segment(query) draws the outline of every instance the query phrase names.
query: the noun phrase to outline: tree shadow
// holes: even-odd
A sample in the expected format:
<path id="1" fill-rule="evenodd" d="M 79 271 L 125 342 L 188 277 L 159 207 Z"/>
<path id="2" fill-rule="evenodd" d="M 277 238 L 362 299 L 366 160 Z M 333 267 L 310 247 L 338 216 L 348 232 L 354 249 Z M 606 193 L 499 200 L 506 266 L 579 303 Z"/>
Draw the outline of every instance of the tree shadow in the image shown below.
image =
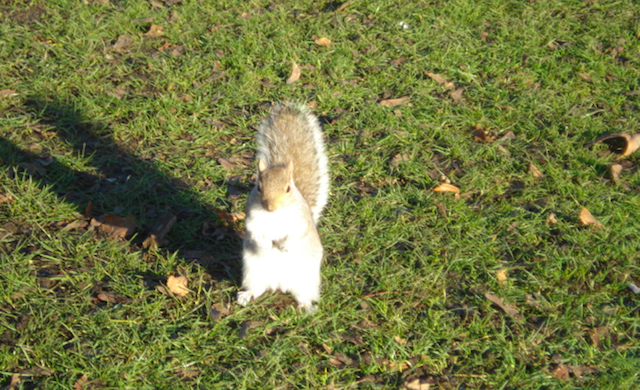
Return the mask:
<path id="1" fill-rule="evenodd" d="M 201 263 L 215 280 L 228 280 L 237 285 L 240 277 L 240 261 L 241 243 L 238 235 L 215 216 L 216 207 L 204 203 L 190 185 L 180 178 L 174 177 L 159 165 L 157 157 L 150 155 L 142 157 L 135 155 L 133 147 L 117 143 L 112 130 L 105 124 L 87 119 L 78 109 L 61 104 L 54 99 L 39 97 L 30 97 L 19 110 L 37 120 L 35 131 L 29 136 L 29 142 L 35 142 L 35 151 L 22 149 L 10 140 L 0 137 L 0 163 L 17 168 L 29 175 L 40 188 L 49 187 L 64 201 L 74 205 L 79 213 L 83 213 L 90 203 L 94 215 L 111 214 L 134 217 L 139 233 L 138 238 L 131 241 L 132 250 L 142 250 L 140 244 L 156 221 L 164 213 L 170 213 L 176 216 L 176 223 L 167 236 L 167 241 L 162 250 L 173 253 L 177 251 L 185 263 Z M 71 168 L 57 158 L 62 156 L 46 148 L 51 142 L 66 146 L 66 150 L 83 157 L 90 165 L 82 170 Z M 207 237 L 206 229 L 218 231 L 213 237 Z M 39 148 L 38 141 L 45 145 Z M 213 185 L 227 185 L 221 182 Z"/>

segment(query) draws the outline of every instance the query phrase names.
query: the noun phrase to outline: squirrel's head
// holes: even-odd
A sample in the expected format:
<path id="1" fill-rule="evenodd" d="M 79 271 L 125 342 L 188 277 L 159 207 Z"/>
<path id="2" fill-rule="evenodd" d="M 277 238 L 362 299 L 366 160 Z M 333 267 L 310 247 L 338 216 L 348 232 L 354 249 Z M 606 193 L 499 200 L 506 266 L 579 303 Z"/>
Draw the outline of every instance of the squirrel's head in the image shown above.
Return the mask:
<path id="1" fill-rule="evenodd" d="M 262 205 L 267 211 L 271 212 L 276 210 L 281 206 L 290 202 L 293 192 L 293 162 L 290 161 L 287 165 L 281 165 L 267 166 L 263 160 L 258 160 L 258 183 L 257 188 Z"/>

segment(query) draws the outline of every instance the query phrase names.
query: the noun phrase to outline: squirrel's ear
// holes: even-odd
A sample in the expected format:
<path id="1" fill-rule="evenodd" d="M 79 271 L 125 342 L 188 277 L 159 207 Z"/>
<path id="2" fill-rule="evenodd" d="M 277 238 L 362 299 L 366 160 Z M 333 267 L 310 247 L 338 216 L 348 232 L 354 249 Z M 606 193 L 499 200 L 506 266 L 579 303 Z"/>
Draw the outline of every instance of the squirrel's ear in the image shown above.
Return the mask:
<path id="1" fill-rule="evenodd" d="M 258 170 L 261 174 L 264 170 L 266 170 L 267 167 L 265 163 L 262 159 L 258 159 Z"/>
<path id="2" fill-rule="evenodd" d="M 286 173 L 288 177 L 292 177 L 293 173 L 293 161 L 289 161 L 286 167 Z"/>

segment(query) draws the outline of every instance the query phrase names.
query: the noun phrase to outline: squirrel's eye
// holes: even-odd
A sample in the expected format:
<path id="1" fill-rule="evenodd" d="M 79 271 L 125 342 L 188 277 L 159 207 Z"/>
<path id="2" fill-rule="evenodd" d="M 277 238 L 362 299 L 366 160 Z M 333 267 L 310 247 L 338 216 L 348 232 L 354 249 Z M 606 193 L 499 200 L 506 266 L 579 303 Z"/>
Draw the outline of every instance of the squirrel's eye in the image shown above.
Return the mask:
<path id="1" fill-rule="evenodd" d="M 290 185 L 289 184 L 286 188 L 286 193 L 289 193 L 291 189 Z"/>

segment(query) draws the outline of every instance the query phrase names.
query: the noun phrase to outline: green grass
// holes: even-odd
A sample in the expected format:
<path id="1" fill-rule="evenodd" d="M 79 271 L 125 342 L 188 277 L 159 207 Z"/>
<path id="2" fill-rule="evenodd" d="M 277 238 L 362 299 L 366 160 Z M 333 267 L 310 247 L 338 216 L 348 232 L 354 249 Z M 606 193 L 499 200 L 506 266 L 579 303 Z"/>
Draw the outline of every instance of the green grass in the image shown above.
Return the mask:
<path id="1" fill-rule="evenodd" d="M 626 158 L 619 185 L 605 175 L 615 158 L 599 146 L 589 151 L 582 145 L 607 132 L 637 132 L 640 111 L 640 5 L 632 1 L 354 1 L 336 12 L 341 3 L 301 1 L 182 1 L 170 7 L 161 1 L 12 0 L 0 4 L 0 87 L 18 94 L 0 97 L 0 222 L 0 385 L 9 386 L 13 373 L 22 376 L 17 389 L 70 389 L 85 374 L 85 388 L 170 389 L 214 388 L 227 389 L 395 389 L 417 378 L 437 389 L 635 389 L 640 381 L 640 299 L 626 285 L 639 284 L 640 180 L 637 155 Z M 234 233 L 210 234 L 222 225 L 214 210 L 242 211 L 252 184 L 255 128 L 273 101 L 307 101 L 324 122 L 332 173 L 332 196 L 319 230 L 326 250 L 321 307 L 314 315 L 297 311 L 289 298 L 272 293 L 245 308 L 233 304 L 240 270 L 241 242 Z M 90 202 L 95 215 L 134 216 L 139 233 L 129 241 L 107 239 L 94 228 L 63 229 L 82 215 Z M 164 210 L 178 216 L 165 247 L 158 251 L 143 250 L 139 242 Z M 188 276 L 191 293 L 182 299 L 158 291 L 174 273 Z M 476 124 L 502 135 L 512 130 L 516 138 L 478 144 L 471 134 Z M 459 103 L 424 72 L 436 73 L 465 90 Z M 432 192 L 444 174 L 462 191 L 459 197 Z M 605 228 L 583 227 L 577 214 L 586 206 Z M 485 298 L 491 292 L 518 311 L 513 317 Z M 287 86 L 292 59 L 302 67 L 302 79 Z M 389 109 L 380 100 L 409 96 L 409 103 Z M 123 33 L 131 35 L 131 45 L 117 52 L 112 46 Z M 145 36 L 152 22 L 165 28 L 162 37 Z M 314 37 L 330 38 L 330 49 L 314 44 Z M 545 175 L 537 181 L 529 172 L 531 162 Z M 223 168 L 218 158 L 235 160 L 233 168 Z M 113 302 L 98 299 L 99 294 L 111 295 Z M 545 223 L 552 212 L 558 224 Z M 216 319 L 211 308 L 226 312 Z"/>

